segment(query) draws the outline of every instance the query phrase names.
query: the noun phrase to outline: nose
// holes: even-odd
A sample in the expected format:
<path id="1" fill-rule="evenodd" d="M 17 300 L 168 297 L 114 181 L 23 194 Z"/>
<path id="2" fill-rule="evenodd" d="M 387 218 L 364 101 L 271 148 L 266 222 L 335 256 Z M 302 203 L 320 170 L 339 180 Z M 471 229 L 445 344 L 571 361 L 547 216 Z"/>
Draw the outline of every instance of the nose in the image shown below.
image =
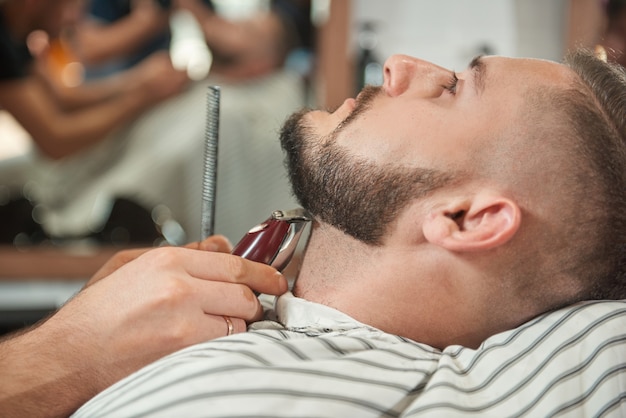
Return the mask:
<path id="1" fill-rule="evenodd" d="M 429 62 L 405 55 L 393 55 L 385 61 L 384 70 L 384 77 L 383 88 L 388 95 L 392 97 L 398 96 L 410 90 L 423 97 L 438 97 L 442 92 L 443 88 L 449 79 L 451 72 L 443 68 Z"/>

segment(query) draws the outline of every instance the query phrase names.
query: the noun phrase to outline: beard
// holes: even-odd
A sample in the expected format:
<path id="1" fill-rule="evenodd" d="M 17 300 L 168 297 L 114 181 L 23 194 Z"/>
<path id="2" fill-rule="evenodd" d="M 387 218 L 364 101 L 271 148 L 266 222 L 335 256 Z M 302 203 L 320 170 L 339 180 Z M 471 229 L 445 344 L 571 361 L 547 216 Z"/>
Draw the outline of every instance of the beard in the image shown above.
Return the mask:
<path id="1" fill-rule="evenodd" d="M 378 164 L 351 155 L 349 150 L 338 145 L 335 140 L 336 135 L 369 108 L 372 101 L 379 92 L 381 88 L 367 87 L 359 96 L 355 110 L 327 137 L 319 137 L 303 118 L 309 112 L 305 110 L 293 114 L 285 123 L 280 134 L 281 145 L 287 155 L 285 160 L 293 193 L 300 204 L 318 220 L 328 224 L 369 245 L 382 245 L 384 237 L 403 209 L 411 202 L 446 184 L 451 180 L 451 176 L 436 170 L 390 164 Z"/>

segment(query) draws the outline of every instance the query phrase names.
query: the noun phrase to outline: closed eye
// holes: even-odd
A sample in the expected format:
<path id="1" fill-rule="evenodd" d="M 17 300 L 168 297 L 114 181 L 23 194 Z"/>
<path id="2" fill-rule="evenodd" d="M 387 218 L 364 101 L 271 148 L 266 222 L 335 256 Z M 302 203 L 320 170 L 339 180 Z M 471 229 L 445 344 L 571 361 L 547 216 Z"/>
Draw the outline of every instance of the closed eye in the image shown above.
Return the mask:
<path id="1" fill-rule="evenodd" d="M 452 72 L 452 74 L 448 82 L 444 85 L 442 87 L 446 90 L 453 95 L 455 95 L 456 94 L 457 86 L 459 80 L 455 72 Z"/>

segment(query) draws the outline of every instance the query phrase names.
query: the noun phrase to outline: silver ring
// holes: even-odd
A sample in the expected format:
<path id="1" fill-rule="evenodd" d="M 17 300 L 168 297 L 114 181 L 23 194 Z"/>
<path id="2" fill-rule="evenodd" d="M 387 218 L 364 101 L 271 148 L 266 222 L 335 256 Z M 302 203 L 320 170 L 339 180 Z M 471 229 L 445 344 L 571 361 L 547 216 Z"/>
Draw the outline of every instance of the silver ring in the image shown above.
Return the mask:
<path id="1" fill-rule="evenodd" d="M 227 336 L 232 335 L 234 332 L 234 326 L 232 321 L 230 317 L 224 315 L 223 317 L 226 323 L 227 327 Z"/>

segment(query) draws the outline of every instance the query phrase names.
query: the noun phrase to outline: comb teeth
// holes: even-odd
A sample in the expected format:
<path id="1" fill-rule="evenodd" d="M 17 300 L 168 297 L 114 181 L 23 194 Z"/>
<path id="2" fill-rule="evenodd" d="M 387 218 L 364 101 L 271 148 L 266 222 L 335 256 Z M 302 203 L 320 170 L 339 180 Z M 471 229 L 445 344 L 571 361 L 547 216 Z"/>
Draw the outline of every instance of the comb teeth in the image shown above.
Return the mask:
<path id="1" fill-rule="evenodd" d="M 202 196 L 202 220 L 201 218 L 202 240 L 214 234 L 216 185 L 218 150 L 220 95 L 221 91 L 219 86 L 209 86 L 207 94 L 207 114 L 205 130 L 204 168 L 203 173 Z"/>

